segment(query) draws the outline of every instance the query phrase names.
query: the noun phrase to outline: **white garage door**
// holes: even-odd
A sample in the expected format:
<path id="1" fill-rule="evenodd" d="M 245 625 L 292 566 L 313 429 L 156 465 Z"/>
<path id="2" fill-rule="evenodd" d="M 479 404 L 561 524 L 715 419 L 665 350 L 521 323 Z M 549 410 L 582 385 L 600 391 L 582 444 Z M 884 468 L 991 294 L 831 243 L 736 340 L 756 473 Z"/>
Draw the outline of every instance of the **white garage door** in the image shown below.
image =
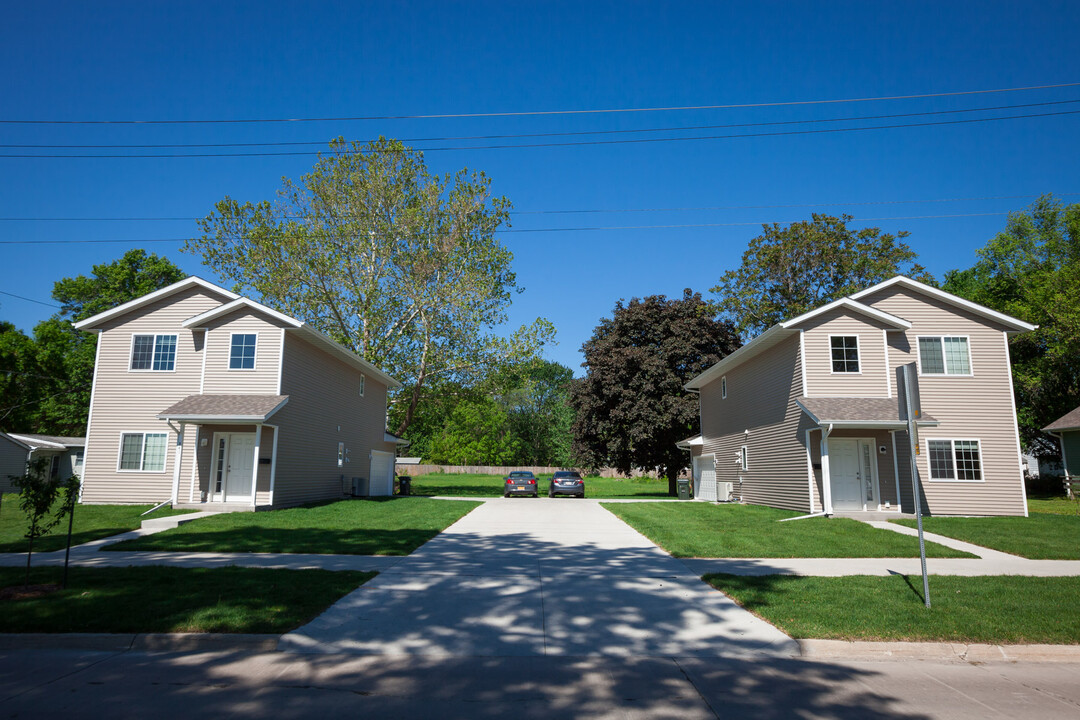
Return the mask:
<path id="1" fill-rule="evenodd" d="M 710 455 L 694 457 L 693 468 L 695 499 L 706 501 L 717 501 L 715 465 L 715 455 Z"/>
<path id="2" fill-rule="evenodd" d="M 372 450 L 371 454 L 370 469 L 370 485 L 369 496 L 389 496 L 393 494 L 394 465 L 394 455 L 388 452 Z"/>

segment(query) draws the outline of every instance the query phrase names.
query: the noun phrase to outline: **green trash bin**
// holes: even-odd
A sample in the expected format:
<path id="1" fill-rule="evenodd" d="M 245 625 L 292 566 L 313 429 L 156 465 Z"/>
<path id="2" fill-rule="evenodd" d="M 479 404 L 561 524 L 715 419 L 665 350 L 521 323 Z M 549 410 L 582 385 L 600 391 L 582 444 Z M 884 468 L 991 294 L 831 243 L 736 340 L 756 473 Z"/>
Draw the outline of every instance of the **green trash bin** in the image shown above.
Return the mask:
<path id="1" fill-rule="evenodd" d="M 683 500 L 687 500 L 691 499 L 690 487 L 690 483 L 689 479 L 677 479 L 677 485 L 678 499 Z"/>

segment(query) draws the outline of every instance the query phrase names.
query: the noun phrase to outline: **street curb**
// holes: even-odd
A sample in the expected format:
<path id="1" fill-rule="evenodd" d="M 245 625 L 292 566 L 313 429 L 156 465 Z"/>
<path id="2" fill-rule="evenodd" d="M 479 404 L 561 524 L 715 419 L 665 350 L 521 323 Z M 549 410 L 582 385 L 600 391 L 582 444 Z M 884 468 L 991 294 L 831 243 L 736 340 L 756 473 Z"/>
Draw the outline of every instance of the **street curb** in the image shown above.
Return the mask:
<path id="1" fill-rule="evenodd" d="M 0 651 L 19 650 L 80 650 L 103 651 L 177 652 L 238 651 L 251 652 L 269 652 L 275 650 L 280 636 L 271 634 L 183 633 L 151 633 L 129 634 L 89 633 L 5 633 L 0 635 Z"/>
<path id="2" fill-rule="evenodd" d="M 946 643 L 898 642 L 877 642 L 806 639 L 797 641 L 800 648 L 800 656 L 805 659 L 849 661 L 864 660 L 919 660 L 976 663 L 1054 662 L 1069 663 L 1080 663 L 1080 645 L 1002 645 Z"/>

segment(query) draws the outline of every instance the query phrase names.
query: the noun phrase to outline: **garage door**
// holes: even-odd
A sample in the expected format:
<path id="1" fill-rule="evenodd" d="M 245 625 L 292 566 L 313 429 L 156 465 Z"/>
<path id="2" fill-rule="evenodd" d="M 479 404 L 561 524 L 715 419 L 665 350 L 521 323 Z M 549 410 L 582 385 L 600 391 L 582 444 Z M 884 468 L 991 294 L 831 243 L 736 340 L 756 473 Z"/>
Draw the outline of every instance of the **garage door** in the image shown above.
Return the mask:
<path id="1" fill-rule="evenodd" d="M 715 465 L 715 455 L 710 455 L 694 457 L 693 470 L 695 494 L 695 499 L 713 502 L 717 499 Z"/>
<path id="2" fill-rule="evenodd" d="M 370 496 L 389 496 L 393 494 L 394 464 L 394 454 L 382 451 L 371 451 L 370 472 Z"/>

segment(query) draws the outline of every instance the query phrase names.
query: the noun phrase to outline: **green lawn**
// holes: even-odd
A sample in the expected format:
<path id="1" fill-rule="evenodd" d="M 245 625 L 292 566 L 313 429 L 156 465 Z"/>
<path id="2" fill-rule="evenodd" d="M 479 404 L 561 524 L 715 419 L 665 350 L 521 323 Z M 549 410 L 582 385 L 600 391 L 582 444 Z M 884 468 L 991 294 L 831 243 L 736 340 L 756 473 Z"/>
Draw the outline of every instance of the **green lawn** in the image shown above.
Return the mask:
<path id="1" fill-rule="evenodd" d="M 1038 513 L 1080 516 L 1080 501 L 1062 496 L 1057 497 L 1037 498 L 1028 498 L 1029 513 Z"/>
<path id="2" fill-rule="evenodd" d="M 923 519 L 924 530 L 1031 559 L 1080 559 L 1080 517 L 1073 515 L 1062 515 L 1033 512 L 1028 518 L 1017 517 L 956 518 L 932 517 Z M 916 520 L 894 520 L 911 528 L 916 526 Z"/>
<path id="3" fill-rule="evenodd" d="M 414 477 L 412 481 L 413 495 L 432 496 L 497 497 L 502 495 L 503 476 L 492 475 L 437 473 Z M 585 478 L 586 496 L 593 498 L 625 498 L 629 497 L 656 498 L 668 497 L 666 480 L 650 478 L 604 478 L 591 476 Z M 546 496 L 551 475 L 540 475 L 539 480 L 539 495 Z"/>
<path id="4" fill-rule="evenodd" d="M 309 621 L 338 599 L 373 577 L 377 573 L 344 571 L 217 568 L 130 567 L 126 568 L 70 568 L 68 588 L 39 598 L 0 600 L 0 633 L 46 632 L 119 633 L 165 632 L 284 633 Z M 59 583 L 61 568 L 35 568 L 31 574 L 31 584 Z M 24 584 L 23 568 L 0 568 L 0 587 Z"/>
<path id="5" fill-rule="evenodd" d="M 228 513 L 193 521 L 177 528 L 107 546 L 106 550 L 153 550 L 209 552 L 253 552 L 382 555 L 407 555 L 477 506 L 475 502 L 423 498 L 399 497 L 342 500 L 323 504 L 256 513 Z"/>
<path id="6" fill-rule="evenodd" d="M 139 528 L 143 520 L 193 511 L 175 511 L 167 507 L 145 516 L 140 514 L 150 509 L 153 505 L 78 505 L 75 509 L 75 517 L 72 546 Z M 4 494 L 0 508 L 0 552 L 26 552 L 27 542 L 24 536 L 27 526 L 26 516 L 19 507 L 17 494 Z M 35 541 L 34 552 L 44 552 L 63 549 L 66 543 L 67 523 L 66 519 L 48 535 Z"/>
<path id="7" fill-rule="evenodd" d="M 834 518 L 812 518 L 780 523 L 781 518 L 796 517 L 798 513 L 754 505 L 717 505 L 694 503 L 644 503 L 602 504 L 606 508 L 676 557 L 763 558 L 858 557 L 918 557 L 918 539 L 887 530 L 877 529 L 855 520 Z M 927 543 L 927 554 L 932 557 L 974 557 L 933 543 Z"/>
<path id="8" fill-rule="evenodd" d="M 1045 643 L 1052 644 L 1080 644 L 1080 614 L 1073 609 L 1080 594 L 1080 577 L 1045 578 L 1009 576 L 981 577 L 930 576 L 931 609 L 923 607 L 921 576 L 857 576 L 832 578 L 771 575 L 756 577 L 715 574 L 703 578 L 748 609 L 795 638 L 883 641 L 899 640 L 1005 644 Z"/>

